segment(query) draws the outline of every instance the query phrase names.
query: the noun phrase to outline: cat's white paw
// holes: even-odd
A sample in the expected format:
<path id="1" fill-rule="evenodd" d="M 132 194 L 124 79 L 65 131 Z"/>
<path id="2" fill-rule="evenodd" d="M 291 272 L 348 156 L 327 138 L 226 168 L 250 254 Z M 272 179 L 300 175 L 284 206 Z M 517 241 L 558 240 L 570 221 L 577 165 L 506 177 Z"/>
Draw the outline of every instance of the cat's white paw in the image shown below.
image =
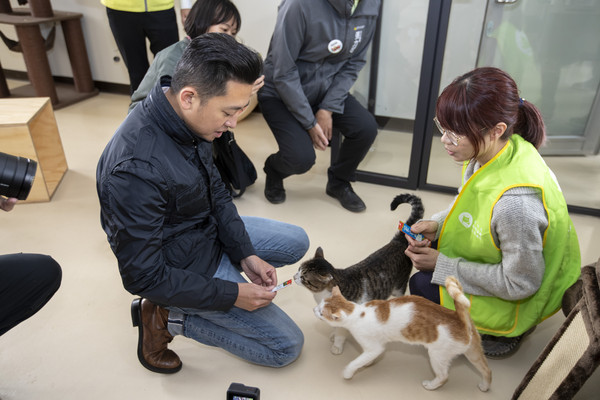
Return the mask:
<path id="1" fill-rule="evenodd" d="M 343 345 L 341 346 L 339 346 L 334 343 L 333 343 L 330 348 L 330 352 L 335 355 L 339 355 L 343 353 Z"/>
<path id="2" fill-rule="evenodd" d="M 435 379 L 433 380 L 426 380 L 422 382 L 423 387 L 428 390 L 435 390 L 441 386 L 446 382 L 440 382 L 439 380 Z"/>
<path id="3" fill-rule="evenodd" d="M 343 372 L 343 377 L 346 379 L 352 379 L 353 375 L 354 375 L 355 371 L 354 369 L 346 367 Z"/>
<path id="4" fill-rule="evenodd" d="M 490 386 L 489 382 L 487 382 L 482 380 L 478 385 L 478 388 L 483 392 L 485 392 L 489 390 Z"/>
<path id="5" fill-rule="evenodd" d="M 335 355 L 339 355 L 343 353 L 344 346 L 346 338 L 344 336 L 336 335 L 336 333 L 332 333 L 330 336 L 330 340 L 332 344 L 330 348 L 331 353 Z"/>

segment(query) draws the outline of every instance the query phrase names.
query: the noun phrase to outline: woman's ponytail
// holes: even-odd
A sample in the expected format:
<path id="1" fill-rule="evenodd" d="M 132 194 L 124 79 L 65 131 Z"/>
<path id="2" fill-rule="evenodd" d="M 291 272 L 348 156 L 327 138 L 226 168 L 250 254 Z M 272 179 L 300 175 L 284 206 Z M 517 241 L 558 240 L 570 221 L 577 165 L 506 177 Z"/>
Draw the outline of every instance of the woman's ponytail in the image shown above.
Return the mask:
<path id="1" fill-rule="evenodd" d="M 536 106 L 521 97 L 520 99 L 517 121 L 512 132 L 519 135 L 532 144 L 538 149 L 545 143 L 546 137 L 546 131 L 544 122 L 541 114 L 539 110 Z"/>

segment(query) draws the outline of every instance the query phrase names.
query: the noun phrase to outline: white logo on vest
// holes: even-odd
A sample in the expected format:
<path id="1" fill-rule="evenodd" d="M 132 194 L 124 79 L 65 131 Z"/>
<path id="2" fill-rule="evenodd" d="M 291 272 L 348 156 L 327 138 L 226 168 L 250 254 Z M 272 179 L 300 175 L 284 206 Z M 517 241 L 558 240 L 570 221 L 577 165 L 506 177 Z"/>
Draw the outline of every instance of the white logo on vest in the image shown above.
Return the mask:
<path id="1" fill-rule="evenodd" d="M 458 217 L 460 223 L 466 228 L 471 230 L 471 234 L 477 238 L 481 239 L 483 232 L 481 227 L 478 222 L 473 220 L 473 218 L 471 214 L 467 212 L 462 212 Z"/>
<path id="2" fill-rule="evenodd" d="M 460 214 L 458 218 L 460 223 L 467 228 L 470 228 L 473 222 L 473 218 L 471 214 L 467 212 L 464 212 Z"/>

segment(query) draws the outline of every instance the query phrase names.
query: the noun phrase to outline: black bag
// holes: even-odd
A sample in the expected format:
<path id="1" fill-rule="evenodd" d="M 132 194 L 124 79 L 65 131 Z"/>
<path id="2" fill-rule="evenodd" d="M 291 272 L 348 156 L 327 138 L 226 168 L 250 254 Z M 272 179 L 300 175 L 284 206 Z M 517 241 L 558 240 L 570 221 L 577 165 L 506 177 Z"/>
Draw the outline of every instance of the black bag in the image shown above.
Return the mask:
<path id="1" fill-rule="evenodd" d="M 240 197 L 248 186 L 252 185 L 257 180 L 257 172 L 252 162 L 238 145 L 232 131 L 227 131 L 213 141 L 213 158 L 223 181 L 233 197 Z"/>

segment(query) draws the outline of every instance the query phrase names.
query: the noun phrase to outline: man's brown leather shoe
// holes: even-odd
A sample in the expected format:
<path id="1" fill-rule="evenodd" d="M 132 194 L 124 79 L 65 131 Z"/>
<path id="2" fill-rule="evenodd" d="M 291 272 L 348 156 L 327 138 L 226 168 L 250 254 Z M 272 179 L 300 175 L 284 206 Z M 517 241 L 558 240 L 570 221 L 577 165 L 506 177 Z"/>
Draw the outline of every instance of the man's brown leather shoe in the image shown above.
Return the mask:
<path id="1" fill-rule="evenodd" d="M 138 347 L 137 351 L 139 360 L 144 367 L 154 372 L 167 374 L 177 372 L 182 368 L 182 363 L 176 353 L 168 349 L 168 344 L 172 341 L 173 337 L 168 331 L 167 327 L 168 315 L 169 311 L 152 303 L 146 299 L 138 298 L 133 301 L 131 307 L 133 326 L 137 326 L 139 330 Z"/>

